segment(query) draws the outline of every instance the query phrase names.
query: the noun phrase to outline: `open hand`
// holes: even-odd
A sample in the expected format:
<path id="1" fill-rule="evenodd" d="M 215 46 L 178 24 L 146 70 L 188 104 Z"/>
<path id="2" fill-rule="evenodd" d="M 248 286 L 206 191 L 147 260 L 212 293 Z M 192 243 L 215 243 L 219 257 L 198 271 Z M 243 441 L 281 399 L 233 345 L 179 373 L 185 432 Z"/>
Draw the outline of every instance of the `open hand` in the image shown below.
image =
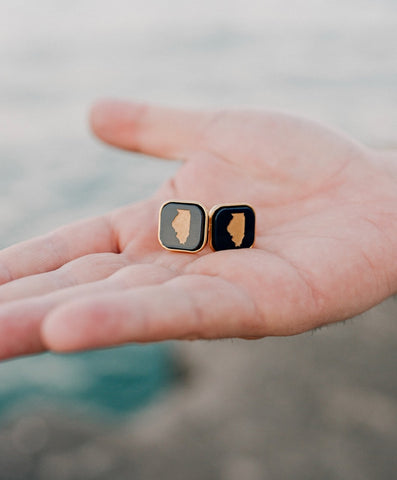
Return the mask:
<path id="1" fill-rule="evenodd" d="M 292 335 L 363 312 L 397 291 L 397 181 L 387 168 L 395 168 L 390 156 L 378 153 L 338 133 L 306 120 L 278 113 L 246 111 L 195 112 L 118 102 L 103 102 L 94 107 L 91 116 L 92 129 L 103 140 L 118 147 L 164 158 L 185 161 L 177 173 L 150 199 L 103 216 L 63 227 L 47 235 L 7 248 L 0 253 L 0 359 L 49 349 L 67 351 L 109 346 L 129 342 L 149 342 L 170 339 L 206 339 L 228 337 L 256 338 L 271 335 Z M 158 208 L 168 199 L 198 201 L 209 207 L 222 203 L 249 203 L 255 208 L 257 219 L 255 248 L 212 252 L 208 246 L 198 254 L 168 252 L 160 247 L 157 237 Z"/>

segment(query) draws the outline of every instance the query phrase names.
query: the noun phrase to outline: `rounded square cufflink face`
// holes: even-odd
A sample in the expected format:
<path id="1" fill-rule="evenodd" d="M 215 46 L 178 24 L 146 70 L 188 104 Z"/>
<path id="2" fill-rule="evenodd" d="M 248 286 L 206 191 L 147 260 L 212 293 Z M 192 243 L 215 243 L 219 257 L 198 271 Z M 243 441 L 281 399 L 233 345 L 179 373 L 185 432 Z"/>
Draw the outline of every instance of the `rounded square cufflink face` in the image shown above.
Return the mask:
<path id="1" fill-rule="evenodd" d="M 210 210 L 210 245 L 216 251 L 221 250 L 232 249 L 249 248 L 253 246 L 255 235 L 255 213 L 252 207 L 248 205 L 219 205 Z"/>
<path id="2" fill-rule="evenodd" d="M 161 245 L 168 250 L 178 251 L 194 253 L 200 251 L 205 245 L 207 240 L 208 216 L 206 209 L 200 204 L 187 202 L 169 201 L 162 205 L 160 210 L 159 227 L 159 240 Z"/>

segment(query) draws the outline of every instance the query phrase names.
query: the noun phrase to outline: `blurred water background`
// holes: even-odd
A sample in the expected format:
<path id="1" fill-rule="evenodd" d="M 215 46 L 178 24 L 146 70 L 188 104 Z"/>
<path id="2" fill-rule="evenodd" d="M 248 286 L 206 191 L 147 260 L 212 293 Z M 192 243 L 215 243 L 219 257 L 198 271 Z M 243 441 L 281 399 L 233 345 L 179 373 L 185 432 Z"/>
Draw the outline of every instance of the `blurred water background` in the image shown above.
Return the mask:
<path id="1" fill-rule="evenodd" d="M 397 146 L 397 3 L 392 0 L 281 0 L 204 0 L 190 3 L 183 0 L 111 1 L 95 0 L 0 0 L 0 247 L 6 246 L 74 220 L 97 214 L 142 198 L 154 191 L 178 166 L 174 164 L 114 150 L 94 141 L 87 129 L 87 111 L 94 100 L 103 97 L 129 98 L 182 106 L 243 106 L 288 110 L 334 125 L 375 146 Z M 43 355 L 0 364 L 0 422 L 11 425 L 0 438 L 0 479 L 127 478 L 121 475 L 104 476 L 107 468 L 84 473 L 83 466 L 72 475 L 70 456 L 67 470 L 54 462 L 35 470 L 33 459 L 47 449 L 45 441 L 35 450 L 29 449 L 21 439 L 44 428 L 39 417 L 29 417 L 36 409 L 56 408 L 56 418 L 78 410 L 88 423 L 110 415 L 133 412 L 172 384 L 176 368 L 171 345 L 155 345 L 143 347 L 130 347 L 70 356 Z M 383 457 L 397 437 L 388 429 L 381 449 L 373 448 L 372 439 L 362 446 L 363 452 L 378 451 L 379 471 L 371 477 L 374 468 L 355 454 L 351 463 L 338 451 L 337 459 L 344 475 L 338 477 L 332 460 L 327 457 L 311 471 L 309 456 L 317 457 L 314 450 L 306 452 L 306 462 L 289 450 L 290 469 L 262 470 L 253 452 L 220 468 L 212 457 L 197 477 L 228 479 L 286 478 L 285 473 L 295 471 L 294 478 L 389 478 L 396 465 Z M 363 348 L 357 368 L 363 372 L 366 352 L 372 351 L 371 361 L 381 362 L 374 374 L 375 389 L 386 391 L 386 424 L 395 425 L 395 355 L 386 356 L 387 348 L 395 352 L 395 326 L 383 315 L 381 346 L 370 343 L 378 332 L 372 320 L 359 327 Z M 311 351 L 306 337 L 269 350 L 276 358 L 281 352 L 298 366 L 303 344 L 310 354 L 303 363 L 307 377 L 322 354 Z M 349 344 L 337 344 L 343 334 L 351 343 L 358 331 L 347 330 L 339 336 L 331 333 L 328 348 L 321 344 L 324 366 L 338 361 L 337 348 L 348 357 Z M 237 344 L 212 348 L 210 358 L 221 356 L 225 369 L 232 350 L 252 372 L 247 347 L 260 359 L 257 347 Z M 287 384 L 277 383 L 281 397 L 292 395 Z M 305 431 L 311 417 L 302 405 L 307 416 L 295 433 Z M 297 373 L 292 370 L 284 376 L 293 386 Z M 11 451 L 25 459 L 10 464 Z M 343 396 L 337 407 L 351 412 Z M 164 478 L 177 478 L 179 471 L 169 476 L 159 467 Z M 158 458 L 170 459 L 158 446 Z M 197 478 L 192 471 L 178 478 Z M 201 354 L 197 352 L 195 361 L 200 369 Z M 278 439 L 281 433 L 272 423 L 273 432 Z M 262 398 L 255 389 L 250 394 Z"/>

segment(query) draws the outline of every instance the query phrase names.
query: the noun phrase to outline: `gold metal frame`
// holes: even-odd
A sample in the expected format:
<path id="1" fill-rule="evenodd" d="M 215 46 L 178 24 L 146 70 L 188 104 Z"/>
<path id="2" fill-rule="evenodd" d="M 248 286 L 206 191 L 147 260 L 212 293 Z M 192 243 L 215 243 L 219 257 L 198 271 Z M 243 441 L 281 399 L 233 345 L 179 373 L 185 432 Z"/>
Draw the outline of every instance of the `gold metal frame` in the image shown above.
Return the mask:
<path id="1" fill-rule="evenodd" d="M 206 206 L 199 202 L 187 201 L 176 199 L 170 199 L 163 203 L 160 208 L 158 216 L 158 239 L 161 246 L 165 249 L 169 251 L 173 251 L 181 253 L 187 253 L 191 254 L 200 252 L 206 246 L 208 238 L 208 229 L 209 219 L 208 210 Z M 163 244 L 160 237 L 161 217 L 161 212 L 165 205 L 170 203 L 181 203 L 193 205 L 197 205 L 203 209 L 205 216 L 204 231 L 203 244 L 199 249 L 195 250 L 187 250 L 171 248 L 168 247 Z"/>
<path id="2" fill-rule="evenodd" d="M 212 207 L 209 212 L 208 216 L 209 216 L 208 238 L 209 247 L 210 246 L 213 251 L 217 251 L 213 248 L 212 241 L 212 219 L 214 214 L 219 208 L 224 207 L 230 207 L 245 206 L 251 208 L 254 214 L 255 220 L 256 222 L 256 214 L 255 210 L 250 204 L 246 203 L 228 203 L 226 204 L 218 204 Z M 255 235 L 254 237 L 254 241 L 250 247 L 247 248 L 253 248 L 255 243 Z"/>

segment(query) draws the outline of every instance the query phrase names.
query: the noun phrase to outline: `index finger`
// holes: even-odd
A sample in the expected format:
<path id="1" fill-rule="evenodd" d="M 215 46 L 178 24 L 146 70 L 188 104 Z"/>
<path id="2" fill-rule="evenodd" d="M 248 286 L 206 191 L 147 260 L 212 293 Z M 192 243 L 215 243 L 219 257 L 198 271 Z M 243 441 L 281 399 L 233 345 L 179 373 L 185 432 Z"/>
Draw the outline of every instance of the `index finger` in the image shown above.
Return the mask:
<path id="1" fill-rule="evenodd" d="M 159 285 L 151 285 L 114 292 L 91 295 L 64 303 L 50 312 L 46 317 L 42 329 L 42 337 L 45 344 L 51 349 L 61 352 L 107 347 L 130 342 L 150 342 L 174 339 L 206 339 L 256 335 L 261 320 L 256 319 L 257 310 L 253 301 L 244 290 L 232 283 L 221 278 L 197 274 L 178 276 Z"/>

